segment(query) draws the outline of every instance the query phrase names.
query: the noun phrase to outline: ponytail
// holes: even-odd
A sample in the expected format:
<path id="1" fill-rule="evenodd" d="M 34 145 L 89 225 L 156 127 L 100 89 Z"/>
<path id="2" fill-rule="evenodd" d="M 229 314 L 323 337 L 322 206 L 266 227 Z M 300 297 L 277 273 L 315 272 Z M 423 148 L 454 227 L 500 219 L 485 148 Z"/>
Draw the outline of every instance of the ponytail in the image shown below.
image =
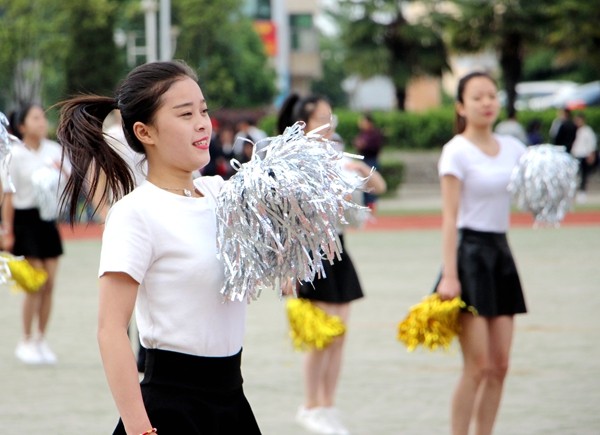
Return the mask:
<path id="1" fill-rule="evenodd" d="M 277 133 L 282 134 L 285 129 L 290 126 L 293 125 L 296 120 L 294 117 L 294 109 L 297 103 L 300 99 L 298 94 L 293 93 L 287 97 L 282 106 L 279 113 L 277 121 Z"/>
<path id="2" fill-rule="evenodd" d="M 68 210 L 71 226 L 78 220 L 78 201 L 81 196 L 84 200 L 84 206 L 93 205 L 95 214 L 102 203 L 107 202 L 110 193 L 117 200 L 134 189 L 134 177 L 130 168 L 124 160 L 105 140 L 102 128 L 104 120 L 109 113 L 118 107 L 115 99 L 91 95 L 83 95 L 61 103 L 61 118 L 56 134 L 63 147 L 63 155 L 69 159 L 72 165 L 72 171 L 61 198 L 61 206 Z M 106 182 L 103 187 L 101 199 L 96 205 L 93 200 L 94 194 L 99 186 L 102 171 L 106 176 Z"/>

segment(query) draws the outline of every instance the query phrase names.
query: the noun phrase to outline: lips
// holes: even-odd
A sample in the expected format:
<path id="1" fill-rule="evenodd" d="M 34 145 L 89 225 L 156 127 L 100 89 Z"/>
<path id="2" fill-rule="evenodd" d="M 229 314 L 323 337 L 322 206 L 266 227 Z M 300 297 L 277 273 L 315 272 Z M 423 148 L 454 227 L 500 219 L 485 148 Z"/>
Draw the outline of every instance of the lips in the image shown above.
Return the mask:
<path id="1" fill-rule="evenodd" d="M 199 140 L 194 142 L 193 141 L 193 146 L 200 149 L 205 150 L 209 149 L 209 142 L 208 138 L 203 138 Z"/>

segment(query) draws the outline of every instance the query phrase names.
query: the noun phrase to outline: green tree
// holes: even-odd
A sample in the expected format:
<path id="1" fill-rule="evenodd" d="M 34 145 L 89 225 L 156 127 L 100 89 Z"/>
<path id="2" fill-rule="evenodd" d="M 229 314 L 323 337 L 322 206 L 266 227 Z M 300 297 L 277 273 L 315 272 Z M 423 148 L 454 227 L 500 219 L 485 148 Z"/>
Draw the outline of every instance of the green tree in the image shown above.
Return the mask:
<path id="1" fill-rule="evenodd" d="M 323 71 L 323 78 L 311 84 L 311 92 L 326 96 L 334 107 L 338 108 L 346 106 L 348 101 L 347 93 L 342 89 L 342 83 L 347 77 L 347 73 L 344 67 L 344 55 L 342 42 L 336 37 L 327 38 L 321 36 L 320 46 Z"/>
<path id="2" fill-rule="evenodd" d="M 175 57 L 186 61 L 198 70 L 201 85 L 211 107 L 255 107 L 271 103 L 276 91 L 275 86 L 275 73 L 268 65 L 267 58 L 260 38 L 253 28 L 250 20 L 241 14 L 241 0 L 222 0 L 217 3 L 209 0 L 173 0 L 174 21 L 181 29 Z"/>
<path id="3" fill-rule="evenodd" d="M 495 50 L 498 56 L 507 97 L 507 110 L 513 110 L 516 97 L 516 85 L 522 78 L 524 57 L 527 51 L 532 51 L 541 46 L 548 36 L 552 22 L 551 8 L 561 0 L 450 0 L 459 9 L 456 14 L 448 16 L 447 27 L 450 36 L 449 41 L 452 48 L 459 52 L 478 52 L 488 48 Z"/>
<path id="4" fill-rule="evenodd" d="M 357 73 L 364 78 L 382 74 L 390 77 L 395 86 L 398 109 L 403 110 L 406 96 L 406 88 L 412 77 L 419 76 L 441 76 L 444 69 L 448 68 L 446 48 L 441 37 L 442 29 L 432 17 L 437 13 L 432 8 L 418 22 L 409 22 L 403 12 L 404 7 L 412 1 L 392 0 L 340 0 L 340 12 L 335 14 L 342 31 L 341 39 L 346 45 L 346 66 L 349 72 Z M 430 3 L 419 2 L 426 6 Z"/>
<path id="5" fill-rule="evenodd" d="M 67 55 L 65 59 L 65 88 L 66 94 L 71 95 L 84 92 L 110 96 L 124 71 L 120 61 L 121 57 L 113 39 L 118 4 L 114 1 L 108 0 L 63 0 L 64 7 L 67 13 L 66 28 L 69 42 Z"/>

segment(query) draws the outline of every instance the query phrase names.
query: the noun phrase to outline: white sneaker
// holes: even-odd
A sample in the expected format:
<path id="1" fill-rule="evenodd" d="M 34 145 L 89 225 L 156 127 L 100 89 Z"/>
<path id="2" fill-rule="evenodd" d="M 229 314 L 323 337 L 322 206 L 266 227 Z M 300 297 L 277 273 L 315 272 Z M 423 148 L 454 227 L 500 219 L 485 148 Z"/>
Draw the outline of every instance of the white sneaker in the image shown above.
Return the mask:
<path id="1" fill-rule="evenodd" d="M 20 342 L 15 351 L 16 357 L 24 363 L 32 365 L 42 364 L 44 362 L 41 354 L 38 347 L 37 342 L 32 339 L 28 339 Z"/>
<path id="2" fill-rule="evenodd" d="M 40 338 L 37 343 L 38 349 L 42 359 L 42 362 L 46 364 L 56 364 L 58 361 L 56 354 L 51 350 L 47 342 L 44 338 Z"/>
<path id="3" fill-rule="evenodd" d="M 296 415 L 296 422 L 309 431 L 316 434 L 331 435 L 339 434 L 330 422 L 325 408 L 319 407 L 308 409 L 302 406 L 299 409 Z"/>
<path id="4" fill-rule="evenodd" d="M 330 423 L 335 429 L 337 435 L 350 435 L 350 432 L 344 426 L 341 421 L 339 410 L 335 407 L 327 407 L 323 408 L 328 418 Z"/>

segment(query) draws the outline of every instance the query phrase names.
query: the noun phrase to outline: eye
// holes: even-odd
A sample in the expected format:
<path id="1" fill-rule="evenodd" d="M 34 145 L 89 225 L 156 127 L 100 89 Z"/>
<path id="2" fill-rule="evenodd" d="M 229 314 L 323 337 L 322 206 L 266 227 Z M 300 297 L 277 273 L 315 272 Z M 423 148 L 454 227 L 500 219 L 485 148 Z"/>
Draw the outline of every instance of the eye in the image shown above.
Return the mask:
<path id="1" fill-rule="evenodd" d="M 209 110 L 210 109 L 206 108 L 201 111 L 201 112 L 203 115 L 207 115 L 209 111 Z"/>
<path id="2" fill-rule="evenodd" d="M 188 117 L 186 116 L 191 116 L 192 114 L 191 112 L 187 112 L 183 114 L 180 116 Z"/>

